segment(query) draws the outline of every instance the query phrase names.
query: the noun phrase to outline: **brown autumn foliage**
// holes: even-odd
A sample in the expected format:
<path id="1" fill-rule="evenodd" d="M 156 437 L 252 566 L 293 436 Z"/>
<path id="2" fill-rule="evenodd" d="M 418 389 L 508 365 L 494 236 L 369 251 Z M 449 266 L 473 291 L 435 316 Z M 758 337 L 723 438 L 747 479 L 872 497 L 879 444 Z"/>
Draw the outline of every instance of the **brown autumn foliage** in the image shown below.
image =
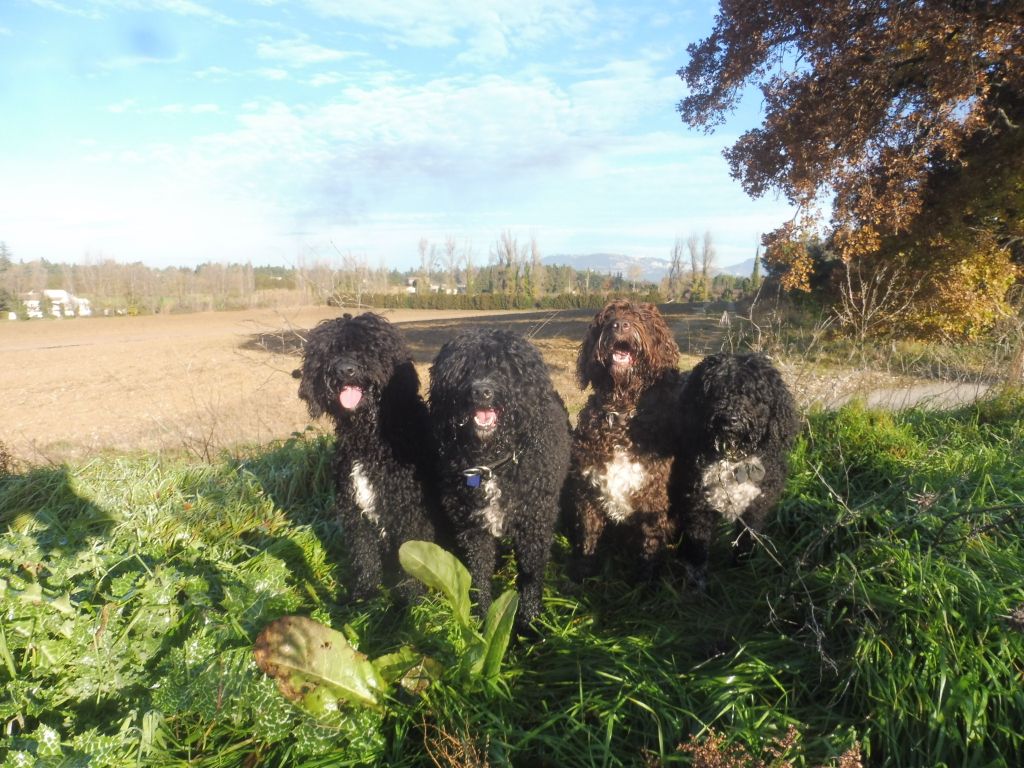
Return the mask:
<path id="1" fill-rule="evenodd" d="M 1020 207 L 1021 177 L 1008 169 L 1020 166 L 1020 139 L 1024 131 L 1024 4 L 1017 0 L 880 0 L 852 3 L 841 0 L 722 0 L 711 36 L 689 47 L 690 60 L 679 72 L 690 92 L 678 107 L 684 123 L 710 131 L 722 122 L 747 85 L 758 85 L 763 96 L 763 124 L 744 133 L 725 153 L 733 174 L 753 197 L 776 189 L 799 208 L 799 217 L 765 237 L 769 266 L 786 288 L 807 289 L 811 268 L 803 243 L 823 200 L 832 201 L 831 249 L 846 263 L 863 258 L 862 271 L 868 271 L 871 260 L 895 257 L 918 265 L 915 285 L 921 284 L 919 315 L 921 332 L 949 333 L 968 312 L 969 332 L 992 323 L 1024 257 L 1024 208 Z M 938 224 L 928 217 L 945 206 L 946 219 Z M 993 173 L 989 178 L 969 170 L 971 163 Z M 952 188 L 957 208 L 942 198 Z"/>

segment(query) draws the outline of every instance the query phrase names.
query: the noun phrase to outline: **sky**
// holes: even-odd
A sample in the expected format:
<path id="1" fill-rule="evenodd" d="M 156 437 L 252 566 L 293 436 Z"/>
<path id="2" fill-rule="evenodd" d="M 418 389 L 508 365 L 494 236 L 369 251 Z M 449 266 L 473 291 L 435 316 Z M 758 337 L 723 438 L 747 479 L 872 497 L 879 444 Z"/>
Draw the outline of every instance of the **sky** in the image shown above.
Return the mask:
<path id="1" fill-rule="evenodd" d="M 88 262 L 109 259 L 159 266 L 191 266 L 208 261 L 288 266 L 354 258 L 376 267 L 406 269 L 418 264 L 418 242 L 454 239 L 481 265 L 505 229 L 524 243 L 534 237 L 543 255 L 609 253 L 666 259 L 676 238 L 710 231 L 721 267 L 751 258 L 759 237 L 792 215 L 784 199 L 748 199 L 720 152 L 759 120 L 757 99 L 748 97 L 724 127 L 710 135 L 684 127 L 675 108 L 687 91 L 676 71 L 686 63 L 686 48 L 711 30 L 718 3 L 700 0 L 616 2 L 583 0 L 5 0 L 0 3 L 0 237 L 16 261 Z"/>

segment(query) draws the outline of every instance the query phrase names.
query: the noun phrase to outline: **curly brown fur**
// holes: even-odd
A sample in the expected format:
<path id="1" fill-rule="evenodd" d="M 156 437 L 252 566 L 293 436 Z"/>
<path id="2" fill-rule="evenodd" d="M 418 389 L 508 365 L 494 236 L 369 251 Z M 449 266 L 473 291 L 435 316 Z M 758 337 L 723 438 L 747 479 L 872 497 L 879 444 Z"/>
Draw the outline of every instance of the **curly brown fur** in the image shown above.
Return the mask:
<path id="1" fill-rule="evenodd" d="M 401 572 L 396 555 L 401 544 L 410 539 L 436 541 L 440 516 L 432 483 L 434 450 L 429 437 L 429 414 L 419 391 L 419 380 L 409 350 L 396 328 L 380 315 L 366 313 L 323 321 L 311 331 L 304 345 L 299 392 L 313 418 L 326 414 L 334 420 L 336 437 L 332 468 L 336 494 L 336 510 L 349 554 L 352 578 L 351 597 L 366 598 L 377 592 L 382 583 L 396 581 Z M 414 583 L 402 583 L 403 592 L 415 590 Z"/>
<path id="2" fill-rule="evenodd" d="M 762 355 L 720 353 L 706 357 L 689 374 L 679 400 L 677 456 L 669 485 L 673 514 L 680 519 L 682 534 L 678 553 L 685 563 L 690 581 L 701 590 L 705 586 L 710 543 L 719 520 L 735 521 L 734 560 L 747 555 L 753 546 L 753 535 L 762 530 L 766 519 L 783 492 L 787 473 L 787 456 L 798 430 L 798 414 L 794 400 L 777 369 Z"/>
<path id="3" fill-rule="evenodd" d="M 625 551 L 646 575 L 653 571 L 676 536 L 676 525 L 669 513 L 667 487 L 673 448 L 671 421 L 664 416 L 673 411 L 681 377 L 677 369 L 679 351 L 666 322 L 654 305 L 613 300 L 595 315 L 578 353 L 577 376 L 581 389 L 594 388 L 578 419 L 573 441 L 572 463 L 562 502 L 569 521 L 574 554 L 574 574 L 579 577 L 593 574 L 604 551 Z"/>
<path id="4" fill-rule="evenodd" d="M 433 427 L 439 450 L 439 481 L 443 508 L 453 526 L 460 551 L 477 590 L 478 610 L 484 615 L 491 602 L 491 579 L 496 568 L 498 539 L 510 538 L 517 565 L 519 601 L 516 625 L 524 633 L 540 610 L 544 572 L 549 558 L 558 508 L 558 498 L 569 465 L 570 437 L 567 409 L 552 385 L 547 368 L 536 347 L 518 335 L 502 330 L 475 330 L 460 335 L 443 345 L 432 366 L 429 401 Z"/>

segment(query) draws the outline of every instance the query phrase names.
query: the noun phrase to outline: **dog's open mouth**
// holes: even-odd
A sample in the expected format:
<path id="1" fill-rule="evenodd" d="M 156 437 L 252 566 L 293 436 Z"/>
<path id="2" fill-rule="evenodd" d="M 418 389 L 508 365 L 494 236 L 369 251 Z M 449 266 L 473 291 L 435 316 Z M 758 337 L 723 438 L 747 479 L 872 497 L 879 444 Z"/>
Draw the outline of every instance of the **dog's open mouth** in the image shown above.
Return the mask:
<path id="1" fill-rule="evenodd" d="M 479 409 L 475 411 L 473 419 L 478 431 L 488 433 L 492 431 L 497 427 L 498 419 L 498 414 L 496 410 L 492 408 L 486 409 Z"/>
<path id="2" fill-rule="evenodd" d="M 612 349 L 611 360 L 613 366 L 621 366 L 628 367 L 633 365 L 634 361 L 634 357 L 632 349 L 628 343 L 621 342 L 615 344 Z"/>
<path id="3" fill-rule="evenodd" d="M 341 407 L 346 410 L 352 410 L 356 408 L 362 400 L 363 394 L 363 389 L 357 386 L 349 385 L 341 388 L 338 396 Z"/>

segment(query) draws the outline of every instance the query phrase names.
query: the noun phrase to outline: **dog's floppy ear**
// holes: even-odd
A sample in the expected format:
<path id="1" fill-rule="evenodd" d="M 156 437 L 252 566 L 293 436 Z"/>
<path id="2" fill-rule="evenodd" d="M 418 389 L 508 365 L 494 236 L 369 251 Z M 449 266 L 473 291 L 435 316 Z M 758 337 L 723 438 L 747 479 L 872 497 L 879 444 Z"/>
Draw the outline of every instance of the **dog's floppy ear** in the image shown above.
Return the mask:
<path id="1" fill-rule="evenodd" d="M 305 401 L 310 416 L 314 418 L 322 416 L 327 410 L 325 383 L 325 367 L 327 363 L 329 348 L 328 333 L 322 323 L 309 334 L 303 347 L 303 361 L 300 369 L 293 372 L 293 376 L 300 378 L 298 393 L 299 398 Z"/>
<path id="2" fill-rule="evenodd" d="M 658 371 L 668 368 L 674 368 L 678 366 L 679 348 L 667 323 L 654 303 L 640 303 L 638 307 L 638 312 L 645 322 L 650 337 L 653 368 Z"/>
<path id="3" fill-rule="evenodd" d="M 317 418 L 324 414 L 322 387 L 322 377 L 321 366 L 313 364 L 305 361 L 301 373 L 301 378 L 298 392 L 299 398 L 305 401 L 310 417 Z"/>
<path id="4" fill-rule="evenodd" d="M 592 370 L 595 348 L 600 338 L 604 320 L 605 310 L 603 309 L 596 313 L 579 348 L 576 366 L 576 380 L 581 390 L 585 390 L 592 382 Z"/>
<path id="5" fill-rule="evenodd" d="M 771 401 L 772 405 L 768 430 L 771 441 L 787 450 L 791 447 L 800 428 L 800 416 L 793 398 L 781 376 L 777 374 L 773 379 L 772 383 Z"/>

